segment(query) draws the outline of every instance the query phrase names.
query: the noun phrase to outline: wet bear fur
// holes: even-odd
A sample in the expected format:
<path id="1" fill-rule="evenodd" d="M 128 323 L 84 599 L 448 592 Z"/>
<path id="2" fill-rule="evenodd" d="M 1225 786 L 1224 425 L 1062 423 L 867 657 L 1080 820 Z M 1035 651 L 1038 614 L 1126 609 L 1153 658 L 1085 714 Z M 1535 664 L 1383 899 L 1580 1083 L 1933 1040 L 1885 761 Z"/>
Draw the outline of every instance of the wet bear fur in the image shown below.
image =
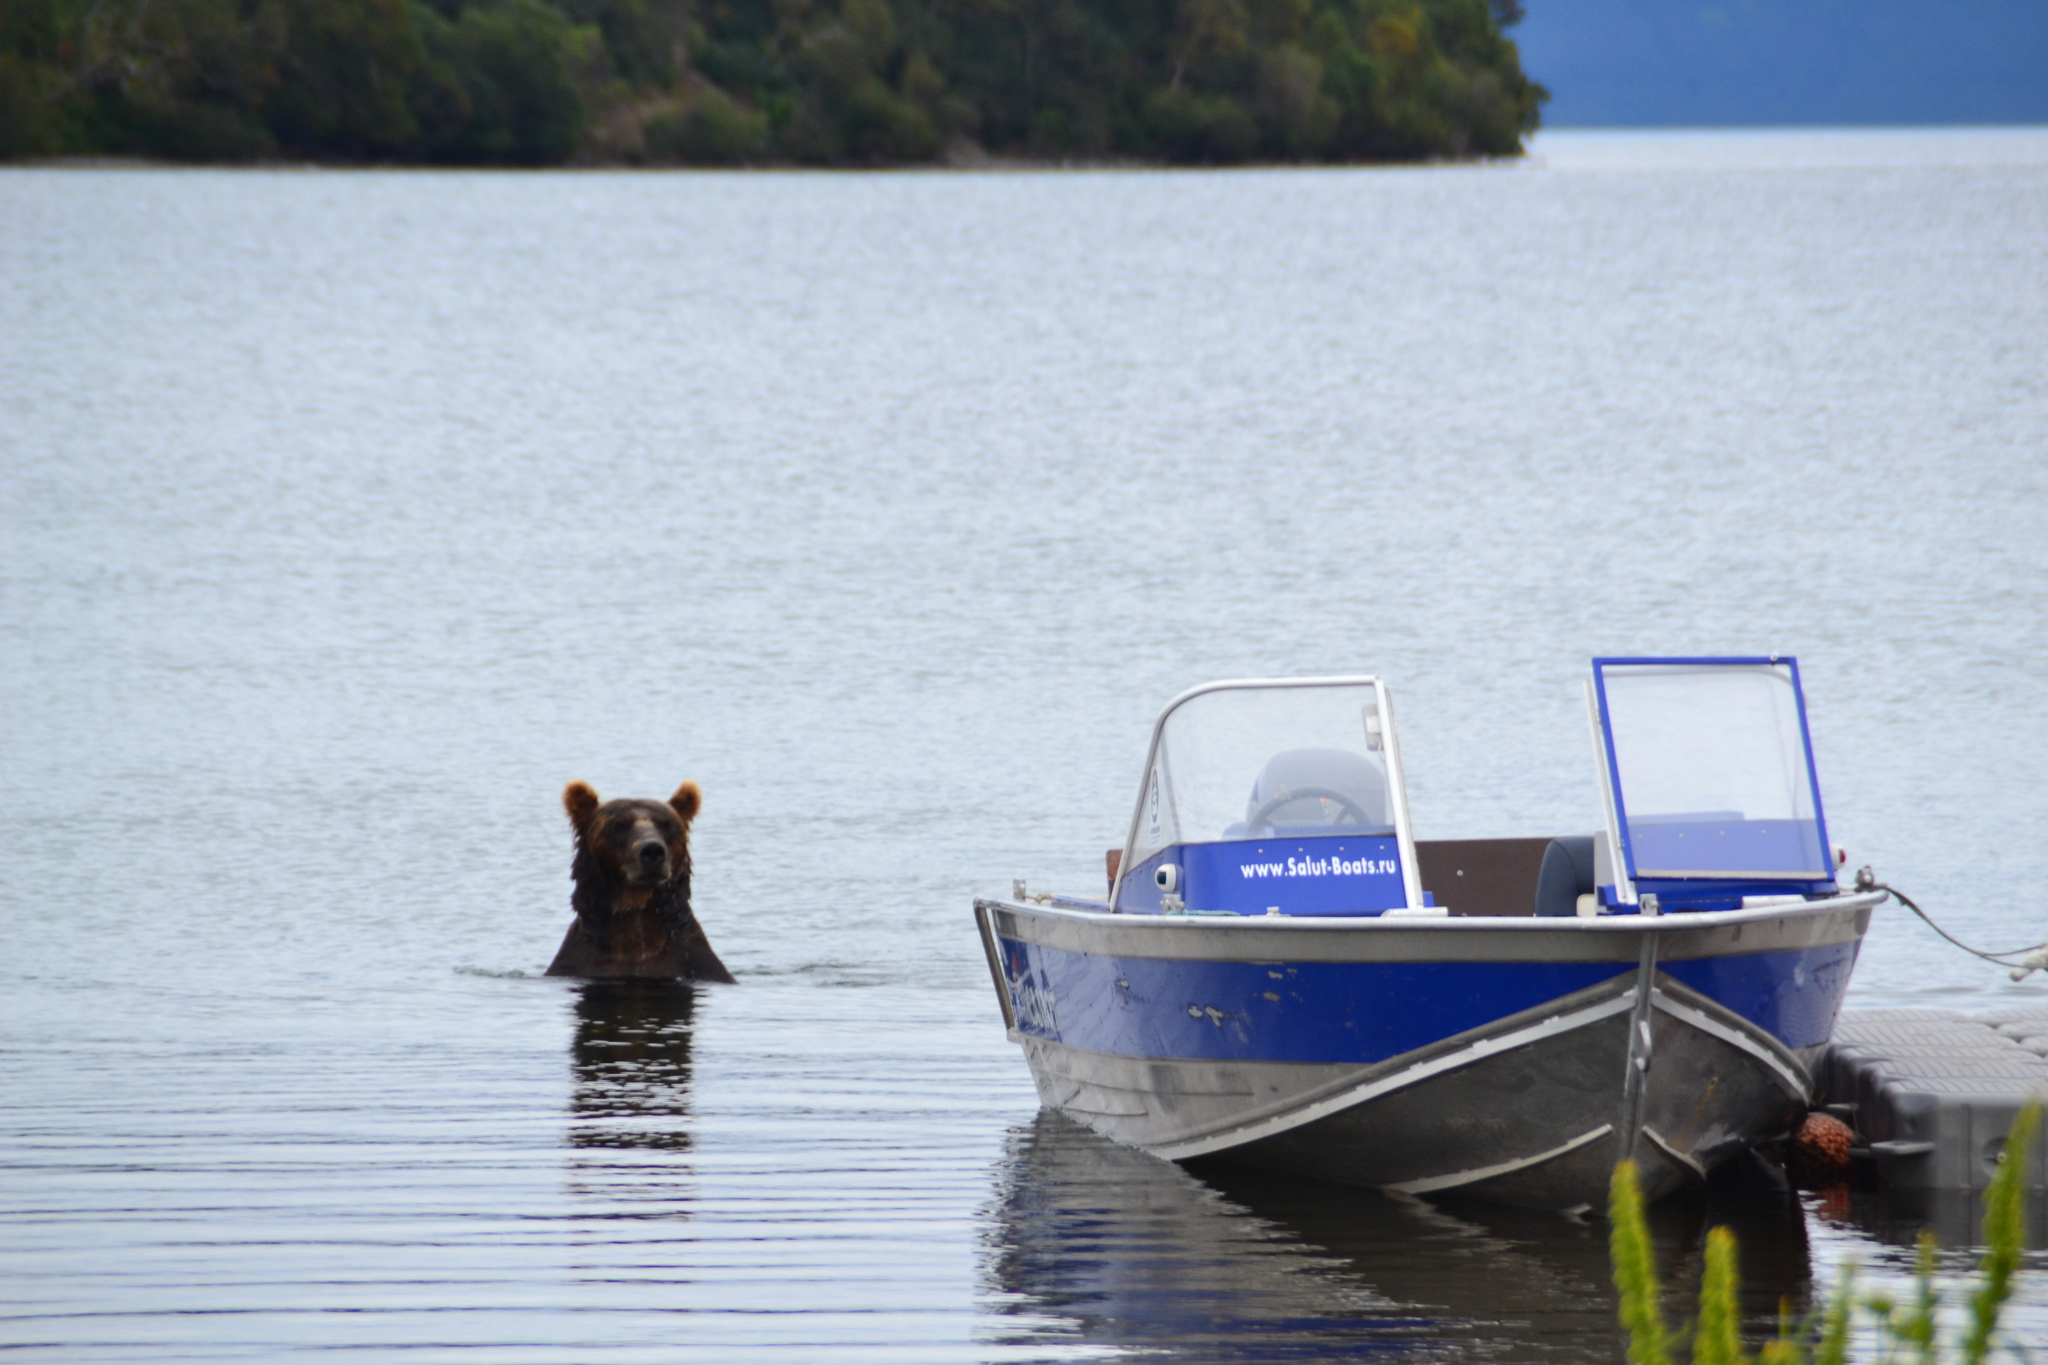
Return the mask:
<path id="1" fill-rule="evenodd" d="M 576 916 L 546 974 L 590 978 L 664 978 L 727 982 L 735 981 L 711 947 L 690 905 L 691 869 L 687 830 L 702 802 L 697 784 L 685 781 L 667 802 L 622 799 L 602 803 L 592 787 L 579 781 L 568 784 L 562 800 L 574 833 L 572 908 Z"/>

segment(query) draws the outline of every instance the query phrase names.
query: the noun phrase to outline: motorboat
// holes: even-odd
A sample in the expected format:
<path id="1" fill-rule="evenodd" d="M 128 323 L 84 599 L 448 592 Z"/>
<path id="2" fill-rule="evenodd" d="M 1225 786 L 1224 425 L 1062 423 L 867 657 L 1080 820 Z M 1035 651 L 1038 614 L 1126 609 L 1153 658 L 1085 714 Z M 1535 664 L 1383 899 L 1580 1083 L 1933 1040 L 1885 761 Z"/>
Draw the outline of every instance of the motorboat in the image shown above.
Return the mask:
<path id="1" fill-rule="evenodd" d="M 1020 1045 L 1043 1102 L 1115 1140 L 1173 1161 L 1212 1157 L 1301 1178 L 1570 1210 L 1600 1205 L 1616 1161 L 1632 1158 L 1652 1199 L 1689 1183 L 1802 1118 L 1873 909 L 1884 897 L 1837 884 L 1844 857 L 1827 832 L 1795 658 L 1594 658 L 1586 691 L 1603 807 L 1582 835 L 1427 841 L 1414 836 L 1391 694 L 1373 675 L 1225 681 L 1195 687 L 1168 701 L 1154 725 L 1131 825 L 1110 863 L 1106 899 L 1030 891 L 975 901 L 975 914 L 1008 1037 Z"/>

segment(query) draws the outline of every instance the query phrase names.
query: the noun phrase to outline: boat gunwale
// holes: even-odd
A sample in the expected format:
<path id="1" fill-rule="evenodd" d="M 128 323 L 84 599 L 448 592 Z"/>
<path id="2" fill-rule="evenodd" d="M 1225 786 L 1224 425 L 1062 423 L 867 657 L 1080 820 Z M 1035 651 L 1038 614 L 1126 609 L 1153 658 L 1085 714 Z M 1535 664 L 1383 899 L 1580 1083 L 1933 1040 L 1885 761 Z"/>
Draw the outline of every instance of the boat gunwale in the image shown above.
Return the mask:
<path id="1" fill-rule="evenodd" d="M 1046 905 L 995 897 L 976 898 L 976 905 L 1122 927 L 1144 925 L 1168 929 L 1253 928 L 1278 932 L 1384 931 L 1393 933 L 1452 930 L 1459 932 L 1512 929 L 1527 932 L 1635 933 L 1677 931 L 1876 907 L 1888 897 L 1888 891 L 1849 892 L 1802 902 L 1782 902 L 1734 910 L 1567 917 L 1448 915 L 1333 916 L 1239 915 L 1233 913 L 1149 914 L 1083 910 L 1070 906 Z"/>
<path id="2" fill-rule="evenodd" d="M 998 899 L 976 899 L 977 920 L 1001 911 L 1037 924 L 1042 932 L 1022 935 L 1040 946 L 1092 955 L 1252 961 L 1635 961 L 1643 935 L 1657 936 L 1660 960 L 1747 955 L 1859 942 L 1867 931 L 1870 913 L 1886 898 L 1884 892 L 1865 892 L 1743 910 L 1601 917 L 1397 917 L 1173 916 L 1108 913 Z M 984 932 L 998 936 L 992 921 Z M 1822 921 L 1841 926 L 1831 933 Z"/>

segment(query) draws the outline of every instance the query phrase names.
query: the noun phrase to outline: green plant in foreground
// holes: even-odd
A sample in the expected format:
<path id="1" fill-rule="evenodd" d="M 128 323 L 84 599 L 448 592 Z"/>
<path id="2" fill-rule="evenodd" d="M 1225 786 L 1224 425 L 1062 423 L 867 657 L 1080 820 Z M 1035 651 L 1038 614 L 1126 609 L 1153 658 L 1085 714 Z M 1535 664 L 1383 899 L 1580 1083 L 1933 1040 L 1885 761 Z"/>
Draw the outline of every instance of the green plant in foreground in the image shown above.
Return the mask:
<path id="1" fill-rule="evenodd" d="M 1693 1356 L 1694 1365 L 1741 1365 L 1743 1354 L 1741 1350 L 1739 1292 L 1736 1240 L 1730 1228 L 1714 1227 L 1708 1233 Z"/>
<path id="2" fill-rule="evenodd" d="M 2041 1117 L 2041 1106 L 2037 1103 L 2028 1105 L 2015 1119 L 2005 1144 L 2000 1167 L 1987 1193 L 1984 1236 L 1988 1249 L 1980 1268 L 1980 1282 L 1971 1299 L 1971 1325 L 1963 1344 L 1963 1358 L 1967 1365 L 1977 1365 L 1987 1357 L 2000 1313 L 2010 1296 L 2020 1260 L 2025 1231 L 2025 1168 L 2028 1151 Z"/>
<path id="3" fill-rule="evenodd" d="M 1610 1251 L 1614 1280 L 1619 1296 L 1619 1315 L 1629 1339 L 1628 1356 L 1631 1365 L 1668 1365 L 1670 1340 L 1662 1321 L 1659 1286 L 1655 1272 L 1653 1250 L 1643 1212 L 1643 1203 L 1634 1162 L 1624 1160 L 1616 1168 L 1609 1187 Z"/>
<path id="4" fill-rule="evenodd" d="M 1845 1265 L 1836 1288 L 1823 1305 L 1801 1322 L 1782 1312 L 1779 1335 L 1754 1358 L 1758 1365 L 1846 1365 L 1853 1320 L 1859 1308 L 1870 1315 L 1884 1345 L 1883 1360 L 1935 1365 L 1943 1358 L 1937 1337 L 1936 1247 L 1932 1235 L 1923 1232 L 1917 1246 L 1913 1301 L 1904 1307 L 1885 1295 L 1856 1296 L 1854 1265 Z M 1985 1195 L 1984 1254 L 1960 1351 L 1964 1365 L 1980 1365 L 1989 1358 L 2019 1268 L 2025 1232 L 2026 1159 L 2043 1114 L 2037 1102 L 2021 1110 L 2009 1133 L 2000 1167 Z M 1631 1365 L 1670 1365 L 1683 1334 L 1668 1332 L 1663 1321 L 1653 1255 L 1635 1164 L 1625 1161 L 1616 1166 L 1610 1188 L 1610 1253 Z M 1708 1234 L 1697 1322 L 1692 1334 L 1691 1365 L 1746 1365 L 1741 1343 L 1736 1239 L 1726 1227 L 1715 1227 Z"/>

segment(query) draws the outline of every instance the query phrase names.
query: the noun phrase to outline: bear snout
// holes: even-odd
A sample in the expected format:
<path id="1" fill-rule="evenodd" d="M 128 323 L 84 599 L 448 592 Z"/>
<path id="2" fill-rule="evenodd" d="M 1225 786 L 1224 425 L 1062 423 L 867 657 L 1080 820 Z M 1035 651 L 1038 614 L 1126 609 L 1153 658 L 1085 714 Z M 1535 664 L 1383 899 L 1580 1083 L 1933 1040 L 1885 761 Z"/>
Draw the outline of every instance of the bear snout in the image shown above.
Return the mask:
<path id="1" fill-rule="evenodd" d="M 635 847 L 634 880 L 644 882 L 657 882 L 665 880 L 668 872 L 669 850 L 662 840 L 650 837 L 639 841 Z"/>

